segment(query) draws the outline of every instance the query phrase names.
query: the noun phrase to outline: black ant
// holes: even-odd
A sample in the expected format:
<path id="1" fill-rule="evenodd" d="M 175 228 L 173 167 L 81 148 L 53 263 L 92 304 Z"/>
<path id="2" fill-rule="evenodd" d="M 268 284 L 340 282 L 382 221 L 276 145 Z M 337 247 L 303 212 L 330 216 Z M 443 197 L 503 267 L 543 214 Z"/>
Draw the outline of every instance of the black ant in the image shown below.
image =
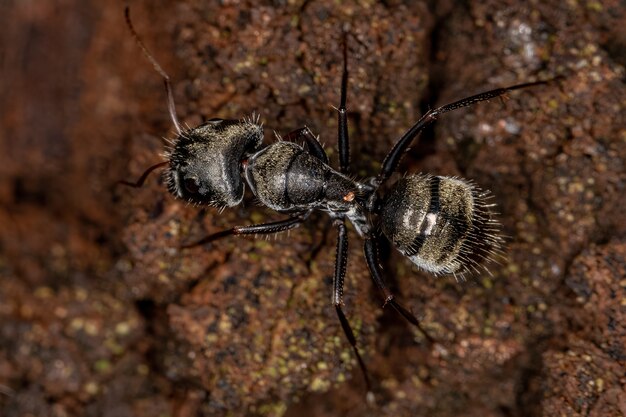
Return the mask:
<path id="1" fill-rule="evenodd" d="M 169 113 L 178 136 L 165 161 L 148 168 L 137 182 L 122 181 L 126 186 L 141 187 L 149 174 L 156 169 L 165 168 L 168 190 L 176 197 L 200 205 L 209 205 L 221 208 L 237 206 L 243 200 L 245 183 L 264 206 L 289 216 L 284 220 L 248 226 L 238 226 L 212 234 L 183 248 L 202 245 L 230 235 L 274 234 L 296 228 L 306 220 L 315 209 L 329 214 L 338 232 L 332 301 L 346 337 L 353 349 L 369 391 L 371 386 L 366 368 L 358 350 L 355 336 L 342 310 L 342 296 L 347 263 L 348 238 L 346 219 L 364 240 L 364 254 L 374 283 L 382 292 L 385 305 L 390 305 L 409 322 L 423 332 L 429 341 L 434 342 L 421 328 L 418 319 L 398 302 L 388 287 L 379 266 L 377 248 L 379 239 L 385 238 L 421 269 L 437 275 L 448 274 L 459 276 L 478 270 L 498 253 L 501 242 L 500 225 L 490 212 L 489 194 L 465 179 L 424 174 L 406 176 L 399 180 L 383 196 L 380 189 L 397 169 L 402 156 L 419 133 L 444 113 L 504 95 L 511 91 L 544 84 L 550 81 L 529 82 L 483 92 L 428 111 L 397 141 L 385 158 L 378 175 L 360 182 L 349 177 L 349 146 L 346 98 L 348 79 L 346 33 L 343 40 L 343 68 L 338 118 L 339 172 L 330 166 L 328 156 L 314 134 L 306 127 L 291 132 L 283 140 L 270 144 L 263 144 L 263 130 L 258 117 L 236 120 L 212 119 L 195 128 L 183 129 L 178 119 L 169 77 L 146 48 L 133 27 L 127 6 L 125 10 L 126 22 L 135 40 L 164 81 L 167 94 Z M 306 147 L 293 143 L 295 139 L 304 140 Z"/>

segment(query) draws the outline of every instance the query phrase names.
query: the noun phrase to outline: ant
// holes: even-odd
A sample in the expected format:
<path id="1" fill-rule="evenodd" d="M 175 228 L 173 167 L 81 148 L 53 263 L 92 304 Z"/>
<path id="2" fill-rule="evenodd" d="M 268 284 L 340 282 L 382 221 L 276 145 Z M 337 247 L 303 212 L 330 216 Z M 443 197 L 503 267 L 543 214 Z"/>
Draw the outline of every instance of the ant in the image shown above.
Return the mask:
<path id="1" fill-rule="evenodd" d="M 458 276 L 477 271 L 501 251 L 500 225 L 491 212 L 490 193 L 481 189 L 470 181 L 455 177 L 435 176 L 428 174 L 408 175 L 398 180 L 383 196 L 381 188 L 397 170 L 401 157 L 421 131 L 445 113 L 504 95 L 511 91 L 546 84 L 551 81 L 535 81 L 487 91 L 429 110 L 398 140 L 386 156 L 378 175 L 362 181 L 355 181 L 349 174 L 350 157 L 346 101 L 348 77 L 346 32 L 343 33 L 343 67 L 338 114 L 339 171 L 331 167 L 326 153 L 315 135 L 306 127 L 291 132 L 282 140 L 269 144 L 263 144 L 263 129 L 258 116 L 239 120 L 211 119 L 198 127 L 183 129 L 177 117 L 170 79 L 140 39 L 131 22 L 129 8 L 125 7 L 126 23 L 137 44 L 163 79 L 167 95 L 169 114 L 177 134 L 172 148 L 166 155 L 166 161 L 150 166 L 136 182 L 119 181 L 128 186 L 141 187 L 150 173 L 164 167 L 168 191 L 177 198 L 196 204 L 224 208 L 237 206 L 243 200 L 245 183 L 262 205 L 289 216 L 284 220 L 247 226 L 237 226 L 210 235 L 196 242 L 181 246 L 186 249 L 233 235 L 273 234 L 297 228 L 316 210 L 328 213 L 338 233 L 332 297 L 332 301 L 344 333 L 353 350 L 370 394 L 371 386 L 367 369 L 357 347 L 357 341 L 341 306 L 347 263 L 348 238 L 346 220 L 364 240 L 364 254 L 372 279 L 383 295 L 384 306 L 389 305 L 409 322 L 420 330 L 430 342 L 435 342 L 421 327 L 417 318 L 398 302 L 388 286 L 379 266 L 378 253 L 379 239 L 387 239 L 402 254 L 421 269 L 436 275 L 451 275 Z M 299 146 L 294 140 L 303 140 L 307 147 Z"/>

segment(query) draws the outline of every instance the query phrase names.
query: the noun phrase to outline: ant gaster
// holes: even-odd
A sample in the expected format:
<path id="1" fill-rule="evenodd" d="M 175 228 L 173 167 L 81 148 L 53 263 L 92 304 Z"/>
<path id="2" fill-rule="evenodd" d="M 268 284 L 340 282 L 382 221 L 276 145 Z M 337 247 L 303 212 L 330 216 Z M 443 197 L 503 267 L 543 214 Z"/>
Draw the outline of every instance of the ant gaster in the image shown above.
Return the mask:
<path id="1" fill-rule="evenodd" d="M 398 302 L 388 286 L 379 266 L 377 246 L 380 238 L 387 239 L 405 256 L 420 268 L 431 273 L 460 276 L 479 269 L 497 253 L 502 239 L 499 233 L 500 226 L 490 213 L 489 194 L 465 179 L 420 174 L 405 176 L 392 185 L 384 196 L 380 189 L 397 169 L 402 156 L 419 133 L 444 113 L 504 95 L 511 91 L 548 83 L 544 81 L 531 82 L 483 92 L 428 111 L 397 141 L 385 158 L 379 175 L 358 182 L 349 176 L 349 145 L 346 100 L 348 77 L 345 31 L 343 42 L 343 66 L 338 121 L 339 171 L 331 167 L 326 153 L 315 135 L 306 127 L 291 132 L 284 139 L 271 144 L 263 144 L 263 129 L 257 117 L 240 120 L 211 119 L 196 128 L 182 129 L 177 116 L 169 78 L 147 49 L 134 29 L 126 7 L 126 22 L 136 42 L 164 80 L 170 116 L 178 135 L 166 161 L 152 166 L 135 182 L 121 181 L 127 185 L 140 188 L 152 170 L 164 167 L 169 191 L 176 197 L 197 204 L 222 208 L 236 206 L 242 201 L 246 182 L 262 205 L 289 216 L 284 220 L 248 226 L 238 226 L 212 234 L 184 248 L 200 245 L 231 235 L 272 234 L 296 228 L 306 220 L 314 210 L 324 211 L 332 218 L 338 234 L 332 300 L 344 332 L 356 356 L 369 392 L 370 384 L 367 370 L 358 350 L 355 336 L 342 310 L 342 296 L 347 263 L 348 239 L 346 219 L 364 240 L 364 254 L 375 285 L 381 290 L 385 305 L 390 305 L 407 320 L 421 330 L 429 341 L 433 341 L 421 328 L 415 316 Z M 293 143 L 295 139 L 304 140 L 306 147 Z"/>

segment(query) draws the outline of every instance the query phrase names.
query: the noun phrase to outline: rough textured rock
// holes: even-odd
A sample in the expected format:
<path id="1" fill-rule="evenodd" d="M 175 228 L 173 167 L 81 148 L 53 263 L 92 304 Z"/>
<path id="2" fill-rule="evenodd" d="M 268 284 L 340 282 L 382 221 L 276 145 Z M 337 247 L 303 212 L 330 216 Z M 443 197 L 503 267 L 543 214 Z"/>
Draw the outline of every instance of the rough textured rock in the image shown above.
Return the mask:
<path id="1" fill-rule="evenodd" d="M 165 138 L 172 134 L 161 80 L 142 56 L 124 25 L 122 4 L 65 0 L 53 3 L 8 1 L 0 5 L 2 30 L 0 70 L 0 415 L 15 416 L 369 415 L 426 416 L 626 415 L 626 326 L 626 222 L 622 211 L 626 203 L 626 115 L 624 6 L 617 1 L 547 2 L 527 5 L 506 1 L 468 2 L 270 1 L 254 6 L 244 1 L 132 2 L 131 9 L 137 30 L 172 79 L 180 119 L 192 126 L 210 117 L 239 117 L 260 113 L 268 140 L 306 124 L 319 135 L 336 162 L 336 118 L 341 70 L 341 29 L 348 29 L 350 77 L 348 97 L 353 170 L 360 177 L 374 175 L 390 145 L 427 109 L 489 88 L 562 75 L 562 80 L 448 114 L 426 131 L 403 160 L 401 171 L 466 176 L 494 193 L 507 236 L 507 257 L 487 274 L 462 282 L 421 274 L 389 247 L 382 265 L 404 303 L 422 318 L 422 324 L 437 341 L 433 346 L 391 311 L 381 310 L 379 294 L 372 289 L 356 234 L 352 233 L 345 307 L 374 380 L 375 405 L 364 402 L 364 385 L 330 302 L 335 236 L 324 215 L 315 215 L 302 227 L 275 239 L 251 238 L 226 239 L 201 248 L 179 250 L 181 244 L 229 226 L 280 218 L 247 199 L 245 206 L 222 212 L 189 206 L 172 198 L 155 175 L 139 191 L 120 188 L 115 181 L 139 176 L 147 166 L 159 162 Z"/>

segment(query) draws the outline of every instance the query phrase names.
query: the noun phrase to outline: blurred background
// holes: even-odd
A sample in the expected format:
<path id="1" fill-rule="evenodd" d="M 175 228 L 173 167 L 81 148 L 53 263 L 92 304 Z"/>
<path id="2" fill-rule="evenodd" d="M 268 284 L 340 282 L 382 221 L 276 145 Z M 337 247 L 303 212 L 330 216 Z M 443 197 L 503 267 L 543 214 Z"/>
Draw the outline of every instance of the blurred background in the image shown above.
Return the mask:
<path id="1" fill-rule="evenodd" d="M 0 7 L 0 416 L 383 416 L 626 416 L 626 280 L 626 173 L 625 4 L 619 1 L 423 1 L 157 1 L 108 2 L 63 0 L 53 2 L 2 0 Z M 507 238 L 506 260 L 461 283 L 420 273 L 390 247 L 383 248 L 383 268 L 400 300 L 416 314 L 437 343 L 431 344 L 392 311 L 384 310 L 366 269 L 358 236 L 352 231 L 344 307 L 372 375 L 376 404 L 366 404 L 364 383 L 330 301 L 336 235 L 324 215 L 317 215 L 301 228 L 274 238 L 234 238 L 183 251 L 178 246 L 224 228 L 281 218 L 248 198 L 243 206 L 222 212 L 194 207 L 172 199 L 156 173 L 138 190 L 119 187 L 117 180 L 136 180 L 147 167 L 163 160 L 164 138 L 174 138 L 161 79 L 144 57 L 125 26 L 123 10 L 129 3 L 137 32 L 172 78 L 179 119 L 192 127 L 211 117 L 236 118 L 260 113 L 267 141 L 307 124 L 318 135 L 336 165 L 336 119 L 341 71 L 341 28 L 347 24 L 350 75 L 348 97 L 353 173 L 362 178 L 376 174 L 388 149 L 426 109 L 495 87 L 564 75 L 564 80 L 447 114 L 420 138 L 403 160 L 401 171 L 463 176 L 493 191 Z"/>

